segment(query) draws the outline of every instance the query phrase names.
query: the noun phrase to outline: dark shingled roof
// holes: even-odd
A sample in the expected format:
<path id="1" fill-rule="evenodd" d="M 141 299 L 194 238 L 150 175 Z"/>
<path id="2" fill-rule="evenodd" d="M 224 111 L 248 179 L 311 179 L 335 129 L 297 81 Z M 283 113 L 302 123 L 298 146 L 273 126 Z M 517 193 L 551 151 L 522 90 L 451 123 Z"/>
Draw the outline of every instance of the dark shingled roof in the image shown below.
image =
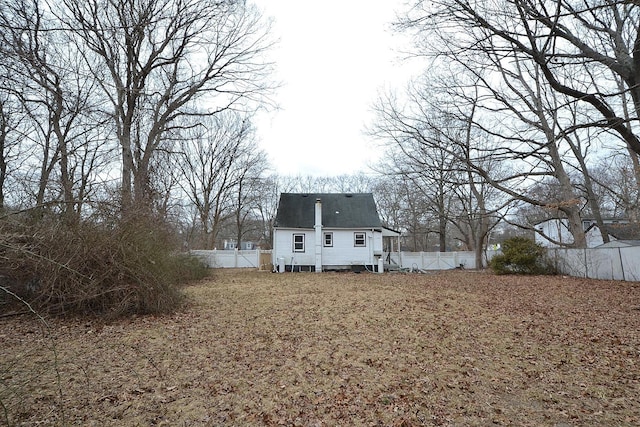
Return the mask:
<path id="1" fill-rule="evenodd" d="M 613 236 L 619 240 L 634 240 L 640 239 L 640 229 L 637 224 L 619 223 L 613 224 L 605 224 L 605 228 L 609 235 Z"/>
<path id="2" fill-rule="evenodd" d="M 281 193 L 280 200 L 274 226 L 290 228 L 313 228 L 315 221 L 315 205 L 316 199 L 320 199 L 322 203 L 322 222 L 324 227 L 335 228 L 380 228 L 381 224 L 372 193 L 356 193 L 352 194 L 344 193 Z"/>

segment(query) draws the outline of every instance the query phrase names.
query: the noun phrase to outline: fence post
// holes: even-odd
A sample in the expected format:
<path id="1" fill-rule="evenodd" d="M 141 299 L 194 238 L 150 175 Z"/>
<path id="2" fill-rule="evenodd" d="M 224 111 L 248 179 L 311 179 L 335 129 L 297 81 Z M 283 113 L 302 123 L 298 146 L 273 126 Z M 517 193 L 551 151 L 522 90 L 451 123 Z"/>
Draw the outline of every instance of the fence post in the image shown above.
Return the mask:
<path id="1" fill-rule="evenodd" d="M 238 254 L 239 252 L 237 246 L 234 250 L 234 268 L 238 268 Z"/>
<path id="2" fill-rule="evenodd" d="M 583 249 L 584 253 L 584 257 L 585 273 L 585 278 L 589 278 L 588 266 L 587 259 L 587 248 Z"/>
<path id="3" fill-rule="evenodd" d="M 626 281 L 626 275 L 624 266 L 621 254 L 621 249 L 622 248 L 618 247 L 618 255 L 621 268 L 622 272 L 622 280 L 625 281 Z"/>
<path id="4" fill-rule="evenodd" d="M 261 252 L 260 248 L 256 248 L 256 265 L 258 270 L 261 270 L 262 265 L 261 262 Z"/>

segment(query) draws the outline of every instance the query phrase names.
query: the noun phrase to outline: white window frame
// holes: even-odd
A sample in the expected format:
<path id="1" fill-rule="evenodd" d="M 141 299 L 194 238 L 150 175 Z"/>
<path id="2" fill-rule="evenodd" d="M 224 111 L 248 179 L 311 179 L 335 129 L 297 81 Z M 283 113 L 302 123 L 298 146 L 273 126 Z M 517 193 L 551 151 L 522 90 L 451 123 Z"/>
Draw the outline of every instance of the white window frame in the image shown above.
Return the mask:
<path id="1" fill-rule="evenodd" d="M 292 236 L 292 246 L 293 252 L 305 252 L 305 234 L 303 233 L 294 233 Z M 296 241 L 296 238 L 301 238 L 301 241 Z M 300 247 L 295 246 L 300 244 Z"/>
<path id="2" fill-rule="evenodd" d="M 333 247 L 333 232 L 325 232 L 323 235 L 323 246 L 326 247 Z M 329 238 L 329 241 L 327 241 L 327 238 Z"/>
<path id="3" fill-rule="evenodd" d="M 354 232 L 354 247 L 366 247 L 366 232 Z M 361 241 L 361 243 L 358 242 Z"/>

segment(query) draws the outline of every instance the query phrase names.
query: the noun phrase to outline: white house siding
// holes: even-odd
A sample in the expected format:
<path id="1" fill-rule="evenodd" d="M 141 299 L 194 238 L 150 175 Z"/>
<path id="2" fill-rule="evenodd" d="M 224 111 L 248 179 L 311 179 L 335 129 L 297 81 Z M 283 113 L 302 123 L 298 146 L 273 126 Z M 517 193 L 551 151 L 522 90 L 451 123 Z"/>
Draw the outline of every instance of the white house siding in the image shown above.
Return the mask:
<path id="1" fill-rule="evenodd" d="M 323 234 L 329 232 L 333 233 L 333 247 L 322 246 L 322 264 L 326 266 L 372 265 L 376 263 L 374 253 L 381 256 L 382 248 L 382 235 L 380 231 L 364 230 L 341 230 L 323 229 Z M 365 247 L 354 247 L 354 232 L 365 232 L 367 238 Z"/>
<path id="2" fill-rule="evenodd" d="M 603 244 L 604 242 L 601 232 L 599 227 L 595 226 L 588 230 L 585 234 L 587 244 L 587 248 L 594 248 Z M 615 240 L 615 237 L 610 236 L 610 240 Z"/>
<path id="3" fill-rule="evenodd" d="M 557 245 L 551 242 L 543 236 L 547 236 L 555 241 L 565 244 L 569 244 L 573 243 L 573 237 L 568 227 L 567 219 L 553 219 L 542 222 L 536 225 L 536 229 L 540 232 L 535 234 L 535 242 L 545 247 L 557 247 Z"/>
<path id="4" fill-rule="evenodd" d="M 287 229 L 277 229 L 274 233 L 272 257 L 274 265 L 278 265 L 278 258 L 284 257 L 284 262 L 287 266 L 293 263 L 297 265 L 315 265 L 315 256 L 314 252 L 315 234 L 313 230 Z M 293 252 L 293 234 L 305 234 L 305 252 Z"/>
<path id="5" fill-rule="evenodd" d="M 330 247 L 322 246 L 322 266 L 372 265 L 377 263 L 374 255 L 382 255 L 382 232 L 369 229 L 337 229 L 323 228 L 323 234 L 329 232 L 333 234 L 333 245 Z M 279 265 L 278 258 L 284 258 L 284 265 L 315 265 L 315 234 L 313 230 L 305 229 L 279 229 L 274 230 L 273 249 L 272 255 L 274 265 Z M 305 252 L 293 252 L 293 234 L 305 234 Z M 354 232 L 364 232 L 367 238 L 365 247 L 354 247 Z"/>

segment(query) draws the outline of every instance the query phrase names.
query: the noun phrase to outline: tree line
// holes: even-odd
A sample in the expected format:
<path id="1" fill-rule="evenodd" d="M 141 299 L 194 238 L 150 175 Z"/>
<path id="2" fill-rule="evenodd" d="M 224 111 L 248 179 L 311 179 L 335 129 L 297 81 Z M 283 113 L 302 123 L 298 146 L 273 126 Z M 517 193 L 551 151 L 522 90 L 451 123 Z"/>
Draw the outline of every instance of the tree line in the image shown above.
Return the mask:
<path id="1" fill-rule="evenodd" d="M 405 233 L 405 246 L 411 250 L 449 250 L 459 248 L 482 251 L 507 223 L 530 232 L 542 218 L 565 217 L 578 247 L 586 245 L 581 219 L 589 215 L 599 224 L 604 242 L 609 239 L 603 220 L 611 216 L 637 222 L 640 175 L 638 132 L 638 6 L 631 2 L 493 0 L 485 3 L 465 0 L 414 1 L 395 23 L 395 30 L 412 34 L 415 44 L 406 51 L 425 60 L 425 72 L 407 85 L 405 93 L 382 93 L 374 106 L 377 116 L 367 133 L 384 147 L 384 157 L 370 171 L 346 177 L 281 177 L 272 172 L 265 153 L 257 148 L 260 130 L 252 123 L 256 112 L 269 107 L 275 90 L 269 53 L 275 42 L 268 22 L 250 2 L 182 0 L 92 0 L 86 1 L 2 0 L 0 10 L 0 206 L 5 212 L 30 211 L 34 217 L 54 216 L 68 224 L 152 215 L 170 224 L 183 248 L 216 248 L 223 239 L 256 241 L 268 248 L 279 192 L 373 191 L 386 224 Z"/>
<path id="2" fill-rule="evenodd" d="M 251 114 L 266 104 L 274 86 L 269 79 L 272 66 L 265 55 L 273 44 L 268 23 L 255 8 L 243 1 L 151 0 L 103 0 L 50 2 L 45 0 L 3 0 L 0 6 L 0 49 L 3 59 L 0 68 L 0 207 L 22 208 L 35 207 L 54 211 L 71 222 L 95 213 L 97 203 L 108 201 L 121 213 L 161 211 L 168 208 L 167 195 L 179 182 L 177 172 L 186 169 L 194 152 L 187 145 L 196 146 L 204 141 L 214 145 L 224 132 L 235 141 L 225 141 L 226 146 L 216 149 L 236 158 L 247 154 L 248 136 Z"/>
<path id="3" fill-rule="evenodd" d="M 434 1 L 415 1 L 396 23 L 397 30 L 410 33 L 416 41 L 409 54 L 425 59 L 426 72 L 412 83 L 404 94 L 383 94 L 376 103 L 377 119 L 370 130 L 390 152 L 383 169 L 410 181 L 423 201 L 428 199 L 434 215 L 443 225 L 464 217 L 474 246 L 485 244 L 494 226 L 502 221 L 526 230 L 533 230 L 539 221 L 549 218 L 566 219 L 576 248 L 587 245 L 582 218 L 592 218 L 598 225 L 604 242 L 610 241 L 604 219 L 617 218 L 637 224 L 640 177 L 638 120 L 640 112 L 640 37 L 639 6 L 636 2 L 588 0 L 583 1 L 495 0 L 478 2 L 467 0 L 442 0 Z"/>

